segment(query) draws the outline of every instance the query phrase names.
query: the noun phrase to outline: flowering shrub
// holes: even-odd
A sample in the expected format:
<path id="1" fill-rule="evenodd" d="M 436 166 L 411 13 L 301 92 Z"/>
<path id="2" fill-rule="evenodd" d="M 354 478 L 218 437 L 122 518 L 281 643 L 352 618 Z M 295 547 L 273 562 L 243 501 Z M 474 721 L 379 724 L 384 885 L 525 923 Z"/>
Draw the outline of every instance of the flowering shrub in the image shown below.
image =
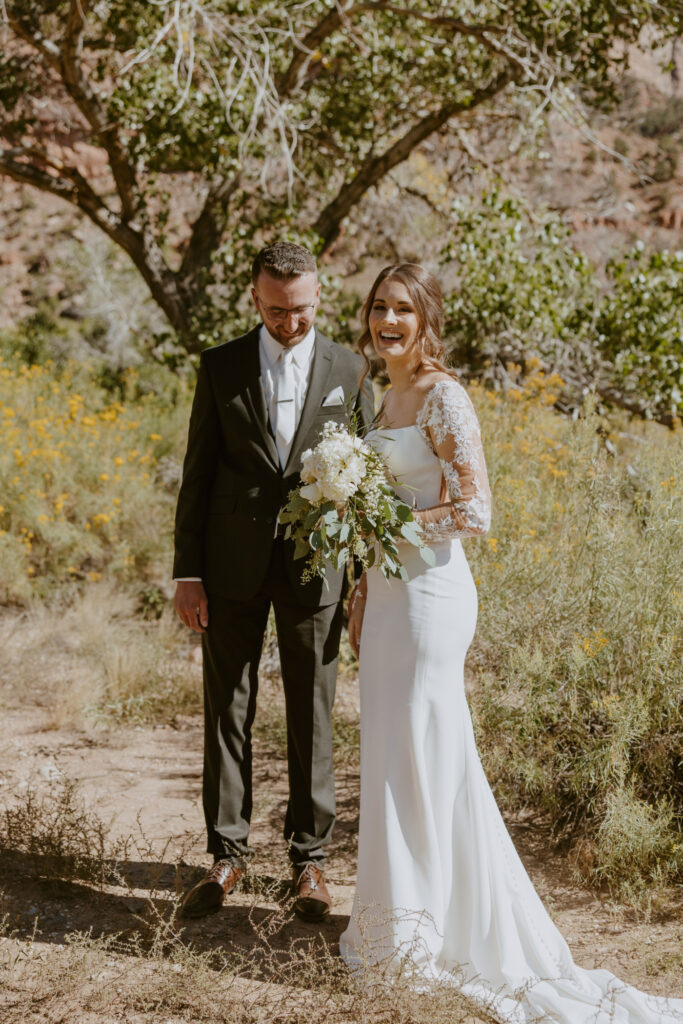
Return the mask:
<path id="1" fill-rule="evenodd" d="M 174 449 L 184 414 L 171 409 L 167 400 L 152 394 L 124 403 L 93 383 L 86 368 L 73 364 L 57 374 L 50 365 L 31 365 L 0 358 L 0 558 L 4 569 L 0 577 L 0 601 L 21 604 L 75 580 L 98 581 L 105 573 L 123 581 L 153 577 L 163 564 L 163 576 L 167 576 L 174 497 L 159 483 L 160 467 Z M 135 391 L 136 371 L 128 371 L 128 390 Z"/>
<path id="2" fill-rule="evenodd" d="M 535 370 L 503 396 L 472 385 L 469 389 L 479 414 L 493 493 L 493 518 L 490 536 L 467 544 L 467 553 L 479 590 L 481 616 L 468 660 L 473 679 L 472 702 L 483 760 L 499 800 L 511 808 L 530 808 L 550 822 L 558 838 L 566 843 L 582 876 L 645 908 L 658 884 L 683 878 L 683 793 L 680 764 L 683 735 L 683 597 L 683 551 L 680 534 L 683 499 L 683 434 L 652 425 L 628 423 L 623 434 L 592 413 L 574 422 L 549 411 L 559 384 Z"/>

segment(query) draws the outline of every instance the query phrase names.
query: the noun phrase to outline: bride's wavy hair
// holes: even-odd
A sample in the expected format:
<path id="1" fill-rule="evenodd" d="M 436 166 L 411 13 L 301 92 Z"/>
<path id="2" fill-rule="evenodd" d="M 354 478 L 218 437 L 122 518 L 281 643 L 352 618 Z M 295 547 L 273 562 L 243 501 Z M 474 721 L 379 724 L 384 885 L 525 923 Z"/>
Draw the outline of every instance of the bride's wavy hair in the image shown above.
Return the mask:
<path id="1" fill-rule="evenodd" d="M 413 380 L 424 366 L 437 369 L 457 379 L 455 372 L 446 365 L 446 355 L 441 336 L 443 317 L 443 305 L 441 289 L 438 280 L 421 265 L 412 262 L 386 266 L 378 275 L 361 309 L 362 332 L 357 345 L 365 363 L 361 381 L 369 374 L 373 377 L 384 361 L 376 356 L 369 326 L 369 317 L 378 288 L 385 281 L 392 278 L 398 280 L 406 287 L 418 317 L 419 327 L 416 343 L 420 354 L 420 360 L 413 374 Z"/>

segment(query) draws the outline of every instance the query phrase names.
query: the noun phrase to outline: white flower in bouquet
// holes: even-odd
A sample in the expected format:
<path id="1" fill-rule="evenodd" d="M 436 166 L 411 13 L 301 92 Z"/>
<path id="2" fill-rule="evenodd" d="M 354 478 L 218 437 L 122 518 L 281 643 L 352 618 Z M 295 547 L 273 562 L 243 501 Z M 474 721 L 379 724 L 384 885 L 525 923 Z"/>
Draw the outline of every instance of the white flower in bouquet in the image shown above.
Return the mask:
<path id="1" fill-rule="evenodd" d="M 312 504 L 327 500 L 337 504 L 346 502 L 357 490 L 366 473 L 367 467 L 364 455 L 367 455 L 367 447 L 358 437 L 338 428 L 336 423 L 329 422 L 324 426 L 322 439 L 314 449 L 307 450 L 302 457 L 302 465 L 301 478 L 305 485 L 298 492 Z"/>
<path id="2" fill-rule="evenodd" d="M 324 579 L 328 563 L 338 570 L 352 556 L 357 557 L 364 567 L 377 566 L 384 575 L 406 578 L 406 572 L 398 557 L 397 541 L 404 540 L 416 546 L 426 562 L 433 565 L 434 555 L 425 544 L 411 508 L 396 494 L 380 454 L 356 434 L 353 424 L 350 430 L 330 420 L 323 428 L 321 439 L 316 446 L 302 454 L 301 486 L 290 493 L 288 503 L 280 514 L 280 522 L 287 524 L 286 536 L 295 540 L 295 557 L 308 557 L 301 576 L 305 582 L 316 574 Z"/>

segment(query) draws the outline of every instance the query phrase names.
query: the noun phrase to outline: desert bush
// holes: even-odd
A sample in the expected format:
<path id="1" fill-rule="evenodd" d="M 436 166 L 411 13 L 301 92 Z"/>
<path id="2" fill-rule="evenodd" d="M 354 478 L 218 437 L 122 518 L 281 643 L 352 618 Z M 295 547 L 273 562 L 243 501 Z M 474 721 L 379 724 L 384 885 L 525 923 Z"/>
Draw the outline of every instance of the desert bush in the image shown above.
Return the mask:
<path id="1" fill-rule="evenodd" d="M 464 198 L 455 202 L 452 215 L 452 236 L 440 254 L 447 271 L 457 271 L 457 286 L 444 294 L 445 334 L 452 362 L 472 376 L 494 381 L 505 364 L 527 355 L 561 367 L 576 347 L 571 314 L 589 302 L 595 287 L 589 262 L 570 245 L 568 229 L 553 212 L 530 211 L 521 200 L 495 187 L 476 198 Z"/>
<path id="2" fill-rule="evenodd" d="M 481 608 L 478 631 L 470 657 L 475 679 L 473 701 L 482 755 L 499 797 L 508 807 L 530 807 L 549 818 L 556 833 L 577 847 L 576 863 L 586 877 L 623 893 L 679 878 L 683 872 L 683 793 L 679 757 L 683 744 L 683 638 L 680 627 L 683 604 L 683 552 L 680 533 L 683 486 L 683 437 L 678 433 L 639 443 L 626 459 L 600 437 L 604 426 L 594 413 L 572 423 L 542 408 L 554 390 L 542 374 L 533 375 L 508 392 L 506 401 L 477 387 L 472 389 L 481 416 L 494 497 L 494 517 L 490 536 L 467 549 L 480 592 Z"/>
<path id="3" fill-rule="evenodd" d="M 168 371 L 160 383 L 141 380 L 141 372 L 132 369 L 123 374 L 122 393 L 114 396 L 94 380 L 100 368 L 70 363 L 58 371 L 50 363 L 29 365 L 9 355 L 0 361 L 0 556 L 3 566 L 0 588 L 0 602 L 25 604 L 71 582 L 100 579 L 104 573 L 121 581 L 138 581 L 168 573 L 169 539 L 174 504 L 173 487 L 159 486 L 182 443 L 189 397 L 184 383 Z"/>
<path id="4" fill-rule="evenodd" d="M 640 242 L 635 249 L 610 261 L 603 276 L 571 243 L 567 226 L 551 211 L 531 208 L 502 190 L 493 187 L 478 198 L 463 199 L 453 205 L 452 236 L 440 255 L 448 277 L 456 276 L 456 284 L 445 293 L 445 335 L 452 361 L 467 377 L 500 386 L 506 383 L 506 363 L 540 359 L 548 372 L 558 371 L 564 379 L 563 408 L 580 408 L 588 391 L 596 390 L 605 404 L 621 406 L 670 425 L 683 415 L 683 379 L 680 352 L 683 323 L 683 252 L 648 252 Z"/>
<path id="5" fill-rule="evenodd" d="M 597 350 L 614 366 L 614 372 L 627 392 L 647 402 L 652 409 L 666 410 L 674 417 L 683 413 L 683 251 L 647 252 L 641 242 L 625 256 L 608 261 L 606 271 L 611 286 L 598 308 L 594 328 L 597 334 Z"/>

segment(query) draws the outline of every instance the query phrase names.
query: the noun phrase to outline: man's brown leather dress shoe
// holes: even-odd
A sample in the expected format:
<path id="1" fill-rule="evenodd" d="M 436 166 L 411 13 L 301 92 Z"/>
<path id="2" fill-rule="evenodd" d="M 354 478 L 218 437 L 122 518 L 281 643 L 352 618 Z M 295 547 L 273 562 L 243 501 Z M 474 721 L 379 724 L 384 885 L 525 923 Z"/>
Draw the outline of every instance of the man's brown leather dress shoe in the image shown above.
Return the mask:
<path id="1" fill-rule="evenodd" d="M 179 914 L 184 917 L 197 918 L 220 909 L 225 895 L 232 891 L 240 877 L 244 874 L 244 870 L 229 860 L 219 860 L 207 871 L 205 875 L 186 895 L 181 904 Z"/>
<path id="2" fill-rule="evenodd" d="M 295 910 L 298 916 L 306 920 L 313 921 L 322 919 L 330 912 L 331 898 L 324 881 L 323 872 L 311 862 L 300 866 L 293 866 L 294 887 L 296 896 L 295 903 Z"/>

